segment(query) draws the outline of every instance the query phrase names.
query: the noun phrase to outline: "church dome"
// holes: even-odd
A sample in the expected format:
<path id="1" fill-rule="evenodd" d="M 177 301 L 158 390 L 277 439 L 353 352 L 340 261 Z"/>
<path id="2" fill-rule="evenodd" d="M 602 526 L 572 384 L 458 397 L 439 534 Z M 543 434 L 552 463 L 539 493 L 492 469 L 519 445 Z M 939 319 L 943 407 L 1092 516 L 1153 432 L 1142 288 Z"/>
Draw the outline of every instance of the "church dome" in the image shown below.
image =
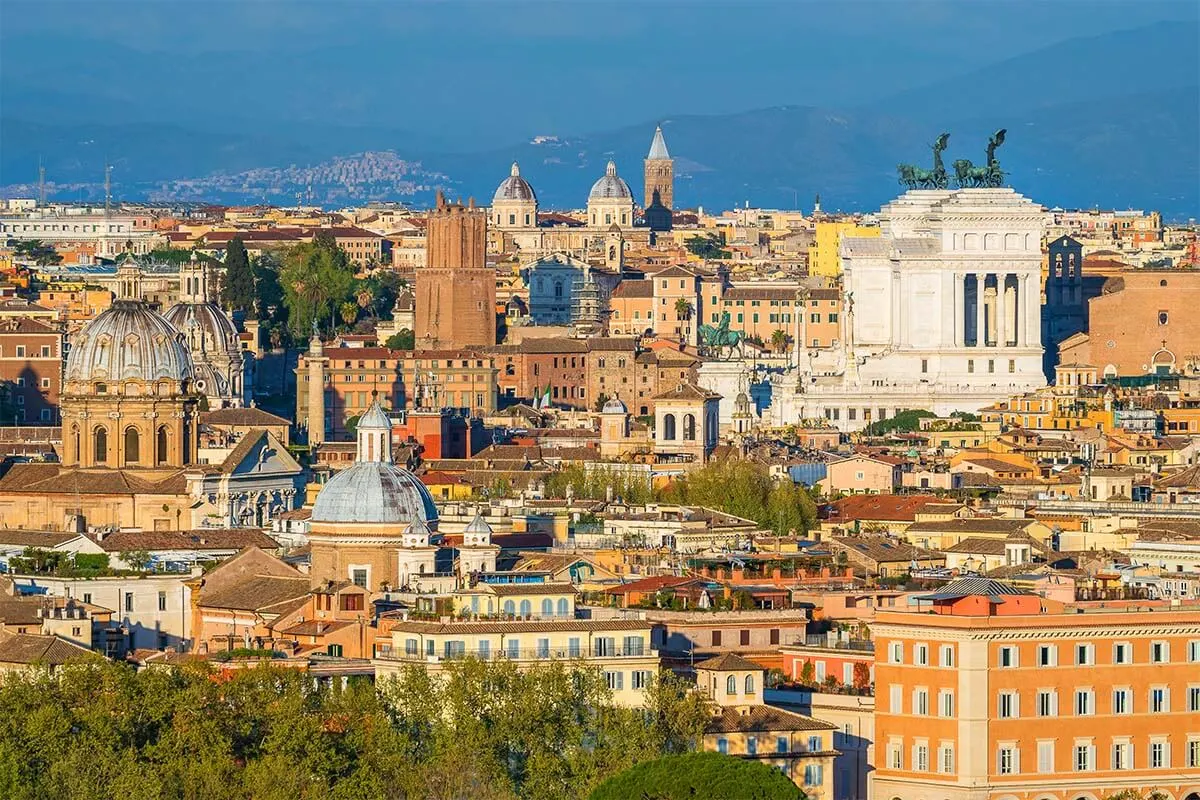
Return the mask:
<path id="1" fill-rule="evenodd" d="M 602 408 L 601 414 L 627 414 L 628 410 L 625 404 L 617 397 L 613 397 L 606 401 Z"/>
<path id="2" fill-rule="evenodd" d="M 183 336 L 166 318 L 150 309 L 145 303 L 133 300 L 115 300 L 113 305 L 83 327 L 73 339 L 71 349 L 66 362 L 65 377 L 68 382 L 121 381 L 131 380 L 149 382 L 161 380 L 190 381 L 194 373 L 193 362 Z"/>
<path id="3" fill-rule="evenodd" d="M 432 496 L 422 482 L 412 473 L 389 462 L 377 461 L 361 461 L 335 474 L 320 491 L 313 506 L 311 519 L 312 523 L 386 523 L 406 525 L 416 522 L 426 524 L 437 521 L 438 514 Z"/>
<path id="4" fill-rule="evenodd" d="M 162 315 L 185 336 L 196 355 L 198 349 L 207 352 L 237 350 L 237 331 L 232 321 L 219 307 L 212 303 L 177 303 Z"/>
<path id="5" fill-rule="evenodd" d="M 605 175 L 595 182 L 589 193 L 589 201 L 608 199 L 627 199 L 632 200 L 632 193 L 627 183 L 617 175 L 615 162 L 610 160 L 607 165 Z"/>
<path id="6" fill-rule="evenodd" d="M 511 168 L 510 176 L 501 183 L 494 194 L 493 202 L 512 201 L 537 202 L 536 195 L 531 185 L 525 179 L 521 177 L 518 164 L 514 161 Z"/>

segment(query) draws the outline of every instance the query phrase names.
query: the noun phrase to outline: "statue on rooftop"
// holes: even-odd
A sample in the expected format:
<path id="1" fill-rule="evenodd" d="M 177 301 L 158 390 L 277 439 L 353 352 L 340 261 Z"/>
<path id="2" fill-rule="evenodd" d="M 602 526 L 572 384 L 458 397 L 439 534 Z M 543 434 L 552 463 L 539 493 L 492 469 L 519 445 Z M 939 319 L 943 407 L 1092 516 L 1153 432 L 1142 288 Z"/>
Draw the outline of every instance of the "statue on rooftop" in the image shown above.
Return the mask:
<path id="1" fill-rule="evenodd" d="M 928 170 L 909 164 L 902 164 L 898 165 L 899 182 L 908 189 L 945 189 L 948 185 L 948 176 L 942 160 L 942 154 L 946 149 L 950 134 L 944 131 L 932 145 L 933 157 L 933 168 Z"/>
<path id="2" fill-rule="evenodd" d="M 1005 141 L 1006 129 L 1000 129 L 989 138 L 986 150 L 986 165 L 975 167 L 969 159 L 959 159 L 954 162 L 956 184 L 958 188 L 995 188 L 1003 185 L 1004 175 L 995 156 L 995 152 Z"/>

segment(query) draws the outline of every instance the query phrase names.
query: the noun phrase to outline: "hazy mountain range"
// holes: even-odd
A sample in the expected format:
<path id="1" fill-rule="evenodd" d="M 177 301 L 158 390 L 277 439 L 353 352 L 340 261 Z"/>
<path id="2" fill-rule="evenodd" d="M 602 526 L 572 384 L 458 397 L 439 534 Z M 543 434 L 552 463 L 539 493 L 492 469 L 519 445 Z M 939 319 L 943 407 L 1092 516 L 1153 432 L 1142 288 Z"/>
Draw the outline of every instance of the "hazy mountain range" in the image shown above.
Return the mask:
<path id="1" fill-rule="evenodd" d="M 1013 187 L 1044 205 L 1160 208 L 1170 219 L 1200 216 L 1200 205 L 1200 34 L 1192 21 L 1072 39 L 961 74 L 929 75 L 925 86 L 864 105 L 813 107 L 793 104 L 729 114 L 672 114 L 616 129 L 585 133 L 549 129 L 525 142 L 499 142 L 489 149 L 443 147 L 415 121 L 395 126 L 396 115 L 324 115 L 301 123 L 284 117 L 322 92 L 360 92 L 329 84 L 283 89 L 263 103 L 271 112 L 255 119 L 253 107 L 182 87 L 172 97 L 106 94 L 99 89 L 112 65 L 91 68 L 68 46 L 58 50 L 81 78 L 59 89 L 33 68 L 7 76 L 0 114 L 0 192 L 10 195 L 36 193 L 37 163 L 42 158 L 52 198 L 102 198 L 103 164 L 114 164 L 114 196 L 127 199 L 295 202 L 298 193 L 329 206 L 382 198 L 427 205 L 435 188 L 486 201 L 516 159 L 545 207 L 579 207 L 610 156 L 641 200 L 641 164 L 657 121 L 662 123 L 676 166 L 676 206 L 723 208 L 743 204 L 808 208 L 818 192 L 826 209 L 874 209 L 898 192 L 894 165 L 905 160 L 928 166 L 930 144 L 940 131 L 951 131 L 947 163 L 962 157 L 981 163 L 988 134 L 1000 127 L 1009 133 L 998 155 Z M 222 86 L 238 80 L 245 63 L 197 62 L 207 85 Z M 137 53 L 121 68 L 152 69 L 155 54 Z M 808 76 L 798 75 L 792 100 L 805 98 Z"/>

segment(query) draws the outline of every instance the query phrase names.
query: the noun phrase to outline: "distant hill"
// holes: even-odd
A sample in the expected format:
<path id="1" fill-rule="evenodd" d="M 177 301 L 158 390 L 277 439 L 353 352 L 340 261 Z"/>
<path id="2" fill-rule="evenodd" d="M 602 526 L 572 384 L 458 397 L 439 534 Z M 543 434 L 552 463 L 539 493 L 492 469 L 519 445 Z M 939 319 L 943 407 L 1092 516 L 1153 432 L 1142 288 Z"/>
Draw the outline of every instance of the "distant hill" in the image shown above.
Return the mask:
<path id="1" fill-rule="evenodd" d="M 1003 126 L 1010 133 L 998 155 L 1013 187 L 1044 205 L 1158 208 L 1170 219 L 1200 215 L 1200 91 L 1194 65 L 1200 42 L 1195 24 L 1161 24 L 1115 34 L 1069 40 L 962 75 L 934 76 L 928 85 L 863 107 L 836 109 L 789 105 L 722 115 L 678 114 L 661 121 L 676 165 L 676 206 L 724 208 L 744 204 L 809 208 L 817 192 L 825 209 L 872 210 L 899 192 L 894 166 L 901 161 L 928 164 L 929 145 L 941 130 L 952 133 L 946 159 L 983 160 L 987 135 Z M 486 202 L 515 159 L 546 207 L 580 207 L 611 156 L 640 201 L 642 164 L 656 121 L 583 135 L 562 134 L 471 153 L 440 152 L 413 134 L 370 124 L 293 126 L 222 124 L 222 109 L 155 122 L 69 124 L 51 113 L 49 122 L 31 123 L 39 97 L 18 92 L 0 119 L 0 191 L 29 191 L 40 153 L 58 198 L 97 196 L 106 159 L 113 164 L 117 197 L 289 202 L 311 188 L 315 201 L 332 204 L 387 198 L 427 205 L 436 187 Z"/>

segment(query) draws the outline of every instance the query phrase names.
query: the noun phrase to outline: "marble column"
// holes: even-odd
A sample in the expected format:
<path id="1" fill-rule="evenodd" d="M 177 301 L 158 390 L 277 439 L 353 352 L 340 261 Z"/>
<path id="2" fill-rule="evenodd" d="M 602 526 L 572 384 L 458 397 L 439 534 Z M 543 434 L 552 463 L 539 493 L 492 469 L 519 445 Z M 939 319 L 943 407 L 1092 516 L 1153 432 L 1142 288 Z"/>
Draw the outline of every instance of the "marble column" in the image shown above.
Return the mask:
<path id="1" fill-rule="evenodd" d="M 965 275 L 956 272 L 953 276 L 953 292 L 954 306 L 953 323 L 954 327 L 952 341 L 953 347 L 962 347 L 965 343 L 965 321 L 966 307 L 965 284 Z"/>
<path id="2" fill-rule="evenodd" d="M 1005 273 L 998 273 L 996 277 L 995 326 L 995 347 L 1005 347 L 1007 343 L 1007 318 L 1006 299 Z"/>
<path id="3" fill-rule="evenodd" d="M 985 313 L 985 289 L 986 275 L 982 273 L 976 273 L 976 325 L 975 329 L 976 335 L 975 347 L 984 347 L 986 342 Z"/>
<path id="4" fill-rule="evenodd" d="M 1023 343 L 1026 347 L 1033 345 L 1040 337 L 1040 315 L 1041 311 L 1040 294 L 1038 282 L 1030 280 L 1031 276 L 1027 273 L 1021 275 L 1022 299 L 1021 307 L 1025 321 L 1025 334 Z"/>

